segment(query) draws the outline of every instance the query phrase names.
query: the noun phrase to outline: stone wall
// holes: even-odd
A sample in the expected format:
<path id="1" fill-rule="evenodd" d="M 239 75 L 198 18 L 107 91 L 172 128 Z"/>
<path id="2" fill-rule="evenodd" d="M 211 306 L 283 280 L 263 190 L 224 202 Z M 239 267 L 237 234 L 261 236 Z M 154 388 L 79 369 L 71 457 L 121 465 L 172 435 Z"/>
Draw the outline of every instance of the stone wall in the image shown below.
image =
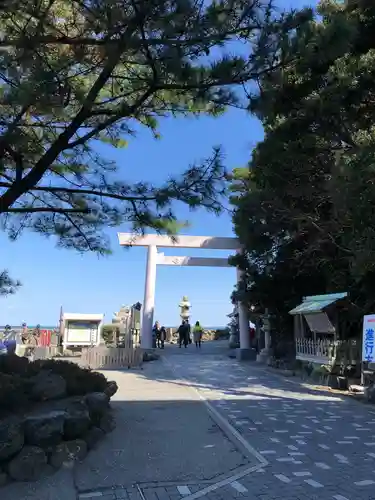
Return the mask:
<path id="1" fill-rule="evenodd" d="M 0 486 L 10 481 L 33 481 L 63 466 L 78 460 L 84 459 L 89 450 L 94 447 L 103 436 L 115 428 L 115 421 L 110 409 L 110 399 L 117 390 L 116 382 L 108 382 L 105 392 L 92 392 L 82 396 L 67 396 L 65 379 L 61 376 L 43 370 L 38 374 L 30 379 L 30 392 L 35 403 L 21 414 L 8 414 L 0 420 Z"/>

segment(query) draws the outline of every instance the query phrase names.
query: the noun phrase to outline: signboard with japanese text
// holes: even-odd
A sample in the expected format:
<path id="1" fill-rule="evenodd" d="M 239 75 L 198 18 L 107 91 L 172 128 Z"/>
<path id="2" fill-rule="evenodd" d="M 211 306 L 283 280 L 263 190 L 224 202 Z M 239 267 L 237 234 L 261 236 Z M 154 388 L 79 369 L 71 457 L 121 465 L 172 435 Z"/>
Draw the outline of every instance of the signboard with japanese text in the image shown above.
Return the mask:
<path id="1" fill-rule="evenodd" d="M 73 320 L 75 321 L 67 321 L 66 330 L 66 343 L 73 345 L 88 345 L 97 343 L 97 338 L 99 331 L 99 322 Z"/>
<path id="2" fill-rule="evenodd" d="M 372 363 L 375 361 L 375 314 L 371 314 L 373 315 L 368 315 L 364 316 L 363 321 L 363 327 L 362 350 L 362 361 Z"/>

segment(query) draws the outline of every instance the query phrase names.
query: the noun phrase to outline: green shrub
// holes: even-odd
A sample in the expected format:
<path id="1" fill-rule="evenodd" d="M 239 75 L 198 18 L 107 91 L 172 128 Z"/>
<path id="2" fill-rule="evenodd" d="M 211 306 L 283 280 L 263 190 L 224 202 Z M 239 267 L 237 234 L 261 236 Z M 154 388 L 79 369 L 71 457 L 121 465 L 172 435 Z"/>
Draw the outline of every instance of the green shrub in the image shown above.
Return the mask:
<path id="1" fill-rule="evenodd" d="M 18 375 L 12 374 L 0 373 L 0 414 L 5 414 L 5 413 L 17 410 L 21 410 L 28 406 L 29 402 L 29 396 L 28 398 L 30 384 L 27 378 L 22 377 Z"/>
<path id="2" fill-rule="evenodd" d="M 81 367 L 75 363 L 63 360 L 49 359 L 51 360 L 39 360 L 29 363 L 28 368 L 28 373 L 30 376 L 37 375 L 42 370 L 48 370 L 63 377 L 67 384 L 67 391 L 68 395 L 83 395 L 92 392 L 103 392 L 107 386 L 107 379 L 103 374 L 86 369 Z"/>
<path id="3" fill-rule="evenodd" d="M 108 383 L 106 378 L 103 374 L 82 368 L 78 364 L 67 361 L 50 359 L 51 360 L 38 360 L 30 363 L 26 358 L 10 355 L 4 355 L 0 357 L 0 417 L 10 413 L 14 413 L 21 412 L 29 407 L 33 402 L 31 397 L 32 377 L 39 374 L 43 369 L 59 375 L 65 379 L 67 386 L 67 395 L 71 396 L 76 395 L 84 395 L 90 392 L 103 392 L 107 387 Z"/>
<path id="4" fill-rule="evenodd" d="M 14 354 L 10 354 L 6 355 L 0 355 L 0 373 L 11 374 L 26 375 L 29 361 L 26 357 L 20 357 Z"/>
<path id="5" fill-rule="evenodd" d="M 107 324 L 102 327 L 101 335 L 106 345 L 107 344 L 116 344 L 120 331 L 118 325 L 114 324 Z"/>

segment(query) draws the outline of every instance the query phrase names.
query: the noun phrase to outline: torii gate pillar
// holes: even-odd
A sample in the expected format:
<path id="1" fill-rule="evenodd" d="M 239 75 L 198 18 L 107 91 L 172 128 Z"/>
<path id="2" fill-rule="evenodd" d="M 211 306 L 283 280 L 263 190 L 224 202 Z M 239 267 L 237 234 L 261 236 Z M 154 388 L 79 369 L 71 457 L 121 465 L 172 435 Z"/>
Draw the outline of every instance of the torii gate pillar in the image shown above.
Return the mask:
<path id="1" fill-rule="evenodd" d="M 152 349 L 152 338 L 153 320 L 155 304 L 156 267 L 157 261 L 157 249 L 156 245 L 149 245 L 147 252 L 147 260 L 145 281 L 144 298 L 142 312 L 141 335 L 141 347 L 147 349 Z"/>
<path id="2" fill-rule="evenodd" d="M 119 243 L 123 246 L 143 246 L 148 248 L 142 321 L 141 332 L 141 346 L 145 349 L 152 349 L 152 334 L 155 298 L 156 268 L 157 264 L 167 265 L 188 266 L 203 266 L 230 267 L 228 263 L 228 259 L 212 258 L 186 257 L 172 257 L 157 253 L 157 247 L 194 248 L 228 250 L 235 250 L 239 252 L 239 243 L 236 238 L 224 237 L 182 236 L 178 236 L 176 240 L 172 240 L 170 237 L 162 235 L 146 235 L 142 237 L 136 238 L 131 233 L 118 233 Z M 250 345 L 249 324 L 247 310 L 246 306 L 239 302 L 238 308 L 239 314 L 239 323 L 240 349 L 239 358 L 244 359 L 250 357 L 248 354 L 251 350 Z M 241 270 L 237 269 L 237 280 L 240 281 L 242 276 Z"/>

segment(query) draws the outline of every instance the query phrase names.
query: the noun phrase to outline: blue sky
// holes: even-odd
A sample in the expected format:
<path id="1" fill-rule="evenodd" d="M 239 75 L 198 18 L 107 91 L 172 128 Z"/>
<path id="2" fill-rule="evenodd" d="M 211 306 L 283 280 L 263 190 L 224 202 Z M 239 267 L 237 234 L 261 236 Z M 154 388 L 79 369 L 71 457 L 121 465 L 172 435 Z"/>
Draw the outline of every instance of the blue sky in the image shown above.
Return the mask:
<path id="1" fill-rule="evenodd" d="M 19 324 L 24 321 L 30 324 L 54 325 L 58 323 L 60 305 L 67 312 L 104 313 L 109 323 L 113 313 L 123 304 L 130 304 L 138 301 L 143 302 L 146 255 L 146 248 L 123 249 L 118 246 L 116 230 L 110 231 L 113 253 L 110 257 L 100 258 L 93 254 L 79 254 L 75 252 L 56 248 L 53 239 L 48 240 L 31 233 L 25 233 L 17 242 L 10 242 L 5 235 L 0 233 L 1 269 L 7 268 L 13 277 L 20 279 L 23 285 L 17 294 L 0 300 L 0 324 Z M 262 138 L 262 129 L 259 123 L 247 113 L 237 110 L 231 110 L 219 119 L 202 118 L 198 119 L 166 119 L 161 124 L 162 139 L 156 142 L 147 131 L 142 131 L 124 150 L 116 151 L 114 156 L 121 167 L 127 180 L 145 179 L 157 182 L 168 176 L 184 170 L 188 164 L 209 156 L 214 145 L 223 144 L 227 169 L 245 165 L 250 156 L 252 147 Z M 179 317 L 178 303 L 183 295 L 187 295 L 192 303 L 192 320 L 200 320 L 203 325 L 224 325 L 227 321 L 226 315 L 231 311 L 230 297 L 236 277 L 234 269 L 214 268 L 172 267 L 160 266 L 157 271 L 155 319 L 165 324 L 177 324 Z M 178 213 L 181 219 L 189 219 L 191 226 L 183 234 L 215 236 L 233 236 L 231 219 L 227 214 L 216 217 L 203 211 L 191 212 L 180 209 Z M 228 252 L 180 249 L 161 249 L 166 255 L 215 256 L 226 256 Z M 307 3 L 295 0 L 292 4 L 299 7 Z M 127 231 L 125 226 L 118 230 Z"/>

